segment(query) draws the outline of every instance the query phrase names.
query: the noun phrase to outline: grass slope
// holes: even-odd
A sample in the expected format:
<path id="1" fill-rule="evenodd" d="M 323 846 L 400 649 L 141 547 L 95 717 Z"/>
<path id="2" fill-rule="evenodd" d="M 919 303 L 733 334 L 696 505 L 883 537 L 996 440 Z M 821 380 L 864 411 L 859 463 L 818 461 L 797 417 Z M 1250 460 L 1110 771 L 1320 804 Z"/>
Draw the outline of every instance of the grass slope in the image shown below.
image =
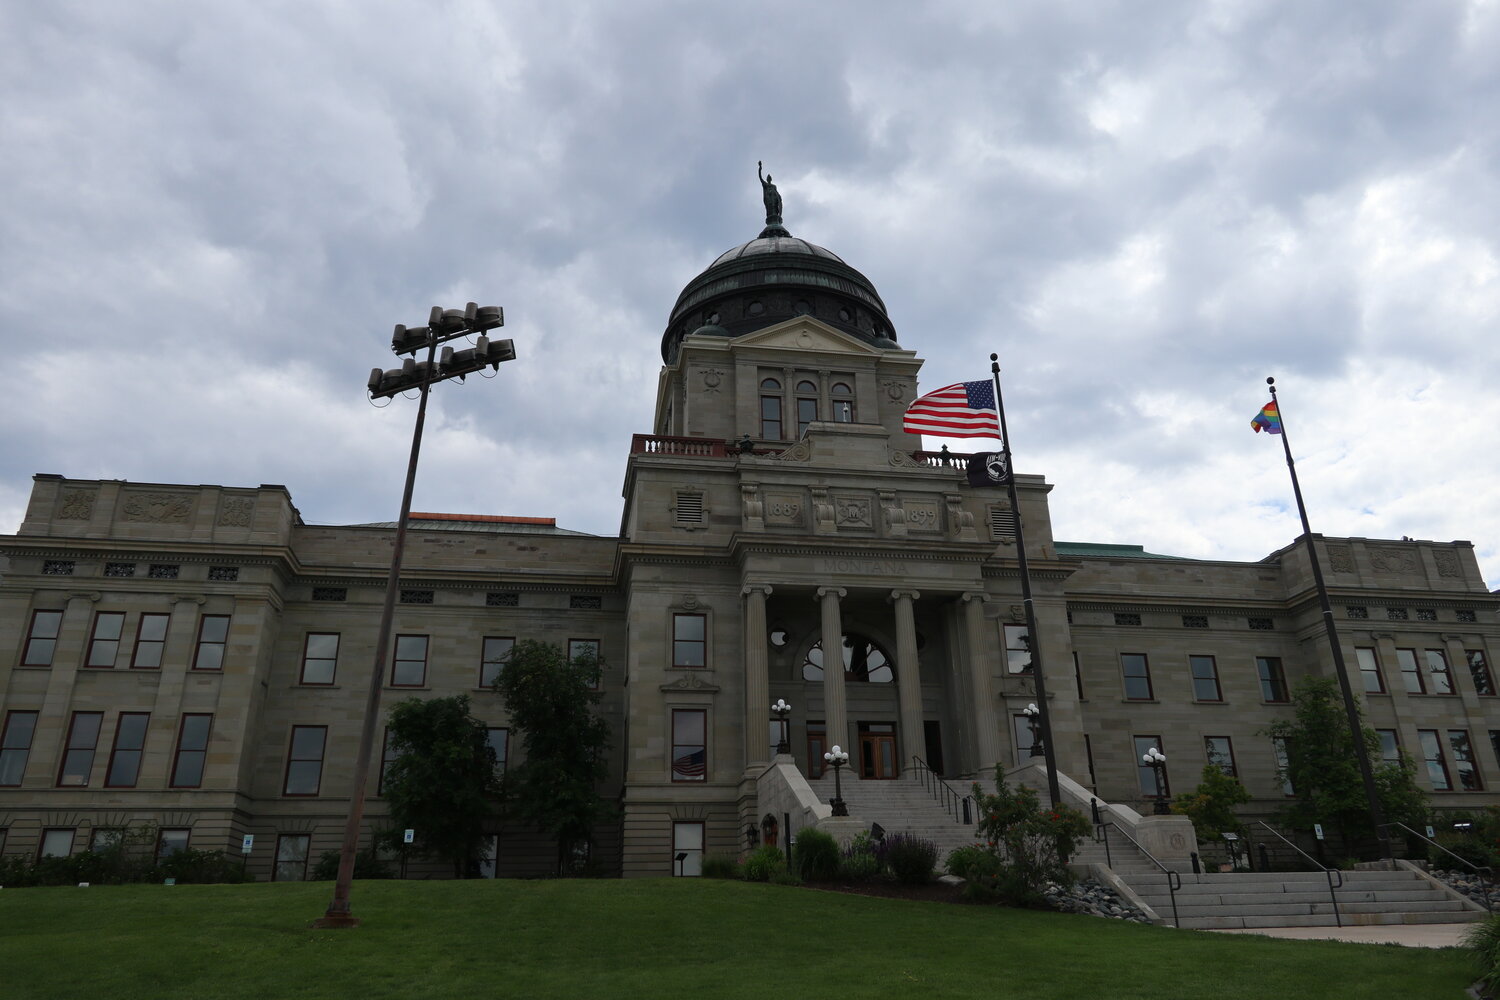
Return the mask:
<path id="1" fill-rule="evenodd" d="M 353 931 L 318 931 L 307 926 L 328 904 L 331 883 L 7 889 L 0 893 L 0 997 L 130 1000 L 280 1000 L 284 998 L 710 998 L 909 998 L 913 996 L 1223 1000 L 1278 998 L 1459 998 L 1476 973 L 1465 952 L 1329 942 L 1300 942 L 1155 928 L 1078 916 L 885 900 L 792 888 L 694 879 L 611 881 L 359 882 L 352 893 L 355 911 L 366 923 Z"/>

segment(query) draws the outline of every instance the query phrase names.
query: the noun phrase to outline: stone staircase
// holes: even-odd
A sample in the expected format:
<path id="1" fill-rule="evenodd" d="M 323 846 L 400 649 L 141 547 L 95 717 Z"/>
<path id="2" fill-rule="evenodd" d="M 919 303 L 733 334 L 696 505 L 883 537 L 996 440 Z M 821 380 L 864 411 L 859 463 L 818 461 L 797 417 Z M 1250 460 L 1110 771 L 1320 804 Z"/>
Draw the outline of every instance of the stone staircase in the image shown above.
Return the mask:
<path id="1" fill-rule="evenodd" d="M 1399 868 L 1391 871 L 1343 871 L 1344 884 L 1335 890 L 1340 916 L 1335 915 L 1326 876 L 1320 872 L 1290 873 L 1183 873 L 1176 897 L 1176 917 L 1180 927 L 1204 929 L 1333 926 L 1341 919 L 1344 925 L 1459 923 L 1483 919 L 1485 910 L 1416 870 Z M 1135 894 L 1167 922 L 1173 921 L 1173 904 L 1164 878 L 1120 873 Z"/>
<path id="2" fill-rule="evenodd" d="M 1111 827 L 1108 842 L 1086 838 L 1070 866 L 1108 883 L 1158 923 L 1200 929 L 1312 926 L 1355 925 L 1471 922 L 1485 917 L 1485 909 L 1405 862 L 1396 862 L 1392 870 L 1342 872 L 1343 884 L 1336 889 L 1337 917 L 1324 872 L 1194 874 L 1186 861 L 1164 861 L 1180 880 L 1174 911 L 1169 875 L 1116 829 Z M 940 867 L 952 849 L 976 842 L 974 823 L 965 824 L 923 784 L 917 772 L 910 770 L 899 779 L 866 781 L 845 773 L 840 780 L 851 818 L 866 828 L 876 822 L 889 833 L 912 833 L 938 845 Z M 832 773 L 807 783 L 818 799 L 827 804 L 835 797 Z M 1009 776 L 1045 794 L 1039 770 L 1019 769 Z M 1069 781 L 1063 791 L 1068 802 L 1087 811 L 1086 791 Z M 970 794 L 972 780 L 950 778 L 947 786 L 962 795 Z M 981 790 L 993 792 L 994 781 L 981 779 Z M 1108 820 L 1111 809 L 1101 802 Z"/>

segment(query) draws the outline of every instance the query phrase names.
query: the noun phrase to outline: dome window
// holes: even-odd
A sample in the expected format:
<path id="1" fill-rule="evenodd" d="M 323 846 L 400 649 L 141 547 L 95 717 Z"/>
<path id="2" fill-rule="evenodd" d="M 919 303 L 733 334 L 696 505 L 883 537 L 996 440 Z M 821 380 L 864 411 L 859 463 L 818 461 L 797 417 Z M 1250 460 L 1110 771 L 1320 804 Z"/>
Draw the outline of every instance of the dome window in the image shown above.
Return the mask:
<path id="1" fill-rule="evenodd" d="M 853 319 L 853 313 L 846 307 L 838 309 L 838 318 L 841 322 L 850 323 Z"/>
<path id="2" fill-rule="evenodd" d="M 868 637 L 855 633 L 846 633 L 842 638 L 842 656 L 846 682 L 891 683 L 895 678 L 890 658 L 886 651 Z M 806 655 L 802 667 L 804 681 L 819 681 L 823 679 L 824 659 L 821 640 L 813 645 Z"/>
<path id="3" fill-rule="evenodd" d="M 794 310 L 794 315 L 809 315 L 813 313 L 812 305 L 807 300 L 798 300 L 795 305 Z"/>
<path id="4" fill-rule="evenodd" d="M 761 316 L 765 311 L 764 304 L 758 300 L 749 303 L 745 310 L 749 316 Z"/>

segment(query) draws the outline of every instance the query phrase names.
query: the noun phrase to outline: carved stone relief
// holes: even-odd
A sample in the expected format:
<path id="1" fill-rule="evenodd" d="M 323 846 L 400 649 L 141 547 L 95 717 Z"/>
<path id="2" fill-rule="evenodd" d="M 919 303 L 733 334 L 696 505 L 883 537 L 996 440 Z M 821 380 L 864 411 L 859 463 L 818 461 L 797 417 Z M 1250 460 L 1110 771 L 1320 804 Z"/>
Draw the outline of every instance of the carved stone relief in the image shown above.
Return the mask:
<path id="1" fill-rule="evenodd" d="M 892 537 L 904 537 L 907 532 L 907 514 L 901 505 L 893 491 L 879 491 L 879 497 L 884 524 L 887 534 Z"/>
<path id="2" fill-rule="evenodd" d="M 909 530 L 919 532 L 938 532 L 941 527 L 941 519 L 938 505 L 935 501 L 925 500 L 910 500 L 905 503 L 906 522 Z"/>
<path id="3" fill-rule="evenodd" d="M 1460 563 L 1456 553 L 1450 550 L 1433 550 L 1433 556 L 1439 575 L 1446 578 L 1460 578 L 1462 574 Z"/>
<path id="4" fill-rule="evenodd" d="M 776 458 L 780 461 L 808 462 L 812 456 L 811 442 L 806 439 L 795 444 L 779 454 Z"/>
<path id="5" fill-rule="evenodd" d="M 245 527 L 250 527 L 255 504 L 253 499 L 245 497 L 228 497 L 223 500 L 217 522 L 218 526 Z"/>
<path id="6" fill-rule="evenodd" d="M 888 457 L 890 466 L 898 468 L 926 468 L 926 466 L 912 458 L 909 453 L 893 448 L 888 448 Z"/>
<path id="7" fill-rule="evenodd" d="M 1409 548 L 1371 548 L 1370 553 L 1371 566 L 1378 572 L 1387 573 L 1418 573 L 1417 555 Z"/>
<path id="8" fill-rule="evenodd" d="M 61 493 L 58 520 L 91 520 L 96 492 L 91 490 L 66 490 Z"/>
<path id="9" fill-rule="evenodd" d="M 800 527 L 805 524 L 805 504 L 799 495 L 791 493 L 773 493 L 767 492 L 765 500 L 765 514 L 767 523 L 783 526 L 793 526 Z"/>
<path id="10" fill-rule="evenodd" d="M 170 493 L 132 493 L 127 496 L 122 505 L 122 520 L 157 523 L 183 523 L 187 521 L 192 505 L 192 498 Z"/>
<path id="11" fill-rule="evenodd" d="M 907 391 L 907 383 L 900 381 L 891 380 L 882 383 L 882 387 L 889 399 L 894 402 L 898 402 L 905 398 Z"/>
<path id="12" fill-rule="evenodd" d="M 1350 573 L 1355 571 L 1355 565 L 1351 549 L 1344 545 L 1330 545 L 1327 549 L 1330 567 L 1331 571 L 1335 572 Z"/>
<path id="13" fill-rule="evenodd" d="M 835 502 L 836 520 L 839 527 L 872 527 L 871 510 L 871 500 L 863 498 L 836 497 Z"/>
<path id="14" fill-rule="evenodd" d="M 742 497 L 743 517 L 746 527 L 755 530 L 763 528 L 764 502 L 758 497 L 758 486 L 751 484 L 743 484 L 741 488 Z"/>
<path id="15" fill-rule="evenodd" d="M 828 533 L 836 531 L 834 505 L 829 499 L 827 488 L 820 487 L 811 489 L 815 533 Z"/>
<path id="16" fill-rule="evenodd" d="M 699 374 L 701 377 L 704 391 L 708 393 L 715 393 L 719 392 L 721 387 L 724 373 L 718 369 L 711 368 L 700 370 Z"/>

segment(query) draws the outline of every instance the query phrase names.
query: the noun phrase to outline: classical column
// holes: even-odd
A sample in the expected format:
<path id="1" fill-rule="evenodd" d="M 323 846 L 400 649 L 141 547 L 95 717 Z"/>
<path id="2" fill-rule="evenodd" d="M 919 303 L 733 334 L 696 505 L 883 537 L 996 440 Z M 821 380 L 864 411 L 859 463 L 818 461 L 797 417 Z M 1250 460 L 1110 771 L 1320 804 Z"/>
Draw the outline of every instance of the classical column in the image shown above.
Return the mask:
<path id="1" fill-rule="evenodd" d="M 745 597 L 744 673 L 745 677 L 745 760 L 747 765 L 769 760 L 769 700 L 766 603 L 773 587 L 766 584 L 752 584 L 744 587 L 741 594 Z"/>
<path id="2" fill-rule="evenodd" d="M 821 641 L 824 677 L 823 682 L 824 710 L 827 739 L 830 746 L 838 745 L 847 750 L 850 744 L 847 726 L 842 648 L 843 633 L 841 624 L 840 601 L 848 592 L 838 587 L 822 587 L 817 592 L 821 607 Z"/>
<path id="3" fill-rule="evenodd" d="M 998 736 L 999 728 L 992 682 L 991 644 L 986 642 L 983 608 L 987 596 L 978 592 L 966 592 L 961 596 L 964 603 L 965 628 L 973 702 L 974 744 L 977 757 L 976 764 L 981 773 L 988 771 L 1002 761 Z"/>
<path id="4" fill-rule="evenodd" d="M 902 768 L 909 766 L 913 757 L 926 758 L 925 736 L 920 672 L 913 607 L 913 601 L 921 596 L 915 590 L 894 590 L 891 594 L 895 609 L 897 647 L 896 652 L 896 680 L 898 687 L 900 720 L 903 753 Z"/>

